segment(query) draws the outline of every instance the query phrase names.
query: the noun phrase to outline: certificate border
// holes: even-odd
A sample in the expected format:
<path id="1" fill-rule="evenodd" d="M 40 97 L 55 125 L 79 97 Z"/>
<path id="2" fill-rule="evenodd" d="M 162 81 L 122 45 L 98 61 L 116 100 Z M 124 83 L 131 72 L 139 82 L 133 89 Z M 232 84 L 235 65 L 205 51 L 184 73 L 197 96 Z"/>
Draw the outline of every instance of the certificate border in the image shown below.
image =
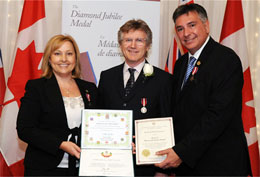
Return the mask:
<path id="1" fill-rule="evenodd" d="M 89 156 L 82 161 L 82 160 L 80 161 L 79 172 L 79 176 L 113 176 L 111 177 L 117 176 L 121 176 L 119 177 L 125 176 L 134 177 L 134 172 L 133 159 L 132 150 L 124 149 L 123 150 L 119 149 L 83 149 L 84 155 L 86 155 L 86 152 L 89 150 L 92 152 L 94 151 L 99 152 L 104 151 L 108 151 L 115 155 L 118 152 L 122 154 L 124 152 L 127 157 L 128 155 L 127 160 L 131 166 L 130 168 L 127 168 L 122 171 L 116 173 L 112 173 L 102 172 L 102 166 L 100 166 L 100 171 L 96 172 L 97 171 L 93 172 L 92 170 L 89 169 L 92 168 L 88 165 L 92 162 L 98 160 L 100 163 L 100 160 L 96 159 L 96 158 L 92 160 L 93 157 L 89 157 Z M 122 163 L 125 163 L 125 160 L 123 160 Z M 103 157 L 106 158 L 111 158 L 109 157 Z M 105 159 L 104 161 L 106 161 Z M 81 156 L 82 158 L 82 155 Z"/>
<path id="2" fill-rule="evenodd" d="M 174 132 L 173 126 L 173 122 L 172 117 L 163 117 L 161 118 L 155 118 L 143 119 L 135 120 L 135 135 L 138 135 L 138 124 L 142 123 L 143 122 L 163 121 L 170 121 L 170 127 L 172 131 L 171 132 L 171 143 L 173 147 L 175 143 L 174 144 L 175 139 L 174 141 L 174 135 L 173 130 Z M 136 164 L 150 164 L 159 163 L 156 161 L 141 161 L 139 155 L 139 153 L 136 153 Z M 136 149 L 141 149 L 137 146 L 140 144 L 139 141 L 138 136 L 136 136 Z"/>
<path id="3" fill-rule="evenodd" d="M 132 143 L 133 122 L 132 115 L 133 115 L 132 110 L 113 110 L 95 109 L 85 109 L 83 110 L 82 111 L 82 122 L 81 141 L 81 148 L 93 148 L 110 149 L 108 148 L 115 149 L 131 149 L 132 147 L 131 143 Z M 83 132 L 87 129 L 84 127 L 87 122 L 88 115 L 89 116 L 95 114 L 110 114 L 108 115 L 115 114 L 121 115 L 123 114 L 127 117 L 129 124 L 128 131 L 129 129 L 129 134 L 128 134 L 126 142 L 123 144 L 118 145 L 112 144 L 114 145 L 108 144 L 104 144 L 98 145 L 94 143 L 85 143 L 85 138 L 82 137 L 86 136 Z M 124 146 L 124 148 L 121 147 Z"/>

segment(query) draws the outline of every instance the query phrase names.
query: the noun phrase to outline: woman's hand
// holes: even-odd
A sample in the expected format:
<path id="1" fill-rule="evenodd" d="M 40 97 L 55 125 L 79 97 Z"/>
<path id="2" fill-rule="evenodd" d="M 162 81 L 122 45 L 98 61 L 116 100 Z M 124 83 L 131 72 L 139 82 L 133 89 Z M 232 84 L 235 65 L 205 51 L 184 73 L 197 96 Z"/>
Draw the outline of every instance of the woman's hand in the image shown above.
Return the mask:
<path id="1" fill-rule="evenodd" d="M 80 154 L 81 150 L 79 146 L 78 146 L 74 143 L 70 141 L 63 141 L 60 146 L 59 148 L 73 156 L 74 156 L 79 159 L 80 158 Z"/>

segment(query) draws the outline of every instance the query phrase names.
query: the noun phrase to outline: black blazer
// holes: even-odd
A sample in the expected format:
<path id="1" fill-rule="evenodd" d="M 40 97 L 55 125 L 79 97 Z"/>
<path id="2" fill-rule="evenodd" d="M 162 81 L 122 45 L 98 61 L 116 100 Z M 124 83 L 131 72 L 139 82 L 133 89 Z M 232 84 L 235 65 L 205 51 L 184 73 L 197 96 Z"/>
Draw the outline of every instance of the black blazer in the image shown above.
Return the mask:
<path id="1" fill-rule="evenodd" d="M 19 138 L 29 144 L 26 151 L 24 162 L 26 168 L 35 169 L 49 169 L 56 168 L 62 159 L 65 151 L 60 150 L 59 147 L 62 141 L 67 141 L 68 135 L 70 134 L 70 130 L 68 126 L 67 121 L 63 99 L 55 76 L 53 75 L 50 79 L 42 78 L 34 80 L 29 80 L 26 85 L 26 91 L 24 96 L 21 100 L 21 106 L 19 110 L 17 121 L 17 130 Z M 78 79 L 75 79 L 84 102 L 85 108 L 92 108 L 96 107 L 97 91 L 95 84 Z M 89 93 L 91 98 L 90 103 L 86 97 L 87 92 Z"/>
<path id="2" fill-rule="evenodd" d="M 210 38 L 198 59 L 197 65 L 198 69 L 197 73 L 192 78 L 191 76 L 181 90 L 181 87 L 187 66 L 188 58 L 188 53 L 177 60 L 174 70 L 174 89 L 173 106 L 174 128 L 176 144 L 173 148 L 183 161 L 182 165 L 178 169 L 180 175 L 209 175 L 220 176 L 218 175 L 240 176 L 247 175 L 250 171 L 250 165 L 247 144 L 243 129 L 241 114 L 242 106 L 243 73 L 241 63 L 239 58 L 234 51 L 221 45 Z"/>
<path id="3" fill-rule="evenodd" d="M 171 116 L 171 106 L 172 84 L 172 76 L 164 71 L 158 68 L 154 67 L 154 74 L 151 76 L 145 77 L 143 71 L 141 72 L 134 85 L 130 93 L 127 97 L 124 96 L 124 92 L 123 69 L 124 63 L 122 64 L 102 72 L 98 88 L 100 101 L 99 104 L 100 107 L 106 109 L 132 110 L 133 110 L 133 120 L 148 118 L 160 117 Z M 147 98 L 147 106 L 146 104 L 147 112 L 142 114 L 141 109 L 144 106 L 140 103 L 142 98 Z"/>
<path id="4" fill-rule="evenodd" d="M 133 134 L 135 134 L 134 124 L 134 120 L 148 118 L 162 117 L 166 117 L 171 116 L 171 106 L 172 84 L 172 75 L 158 68 L 154 67 L 154 75 L 147 77 L 144 76 L 143 70 L 139 75 L 130 93 L 127 97 L 124 96 L 125 90 L 124 91 L 123 71 L 124 63 L 122 64 L 102 72 L 101 73 L 98 89 L 99 93 L 99 106 L 104 109 L 133 110 Z M 159 171 L 166 173 L 169 173 L 169 171 L 163 171 L 153 165 L 143 165 L 139 166 L 135 165 L 135 176 L 154 176 L 155 173 Z M 142 98 L 147 98 L 147 106 L 146 104 L 147 112 L 142 114 L 141 109 L 144 106 L 140 103 Z M 134 159 L 134 165 L 135 163 L 135 157 Z"/>

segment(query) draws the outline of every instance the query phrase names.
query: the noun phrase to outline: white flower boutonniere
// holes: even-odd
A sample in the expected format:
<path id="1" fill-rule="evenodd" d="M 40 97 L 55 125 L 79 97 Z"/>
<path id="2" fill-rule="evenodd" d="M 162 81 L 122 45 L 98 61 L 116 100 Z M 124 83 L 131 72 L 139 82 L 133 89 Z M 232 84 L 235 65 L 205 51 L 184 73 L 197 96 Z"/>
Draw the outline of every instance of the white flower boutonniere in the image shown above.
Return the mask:
<path id="1" fill-rule="evenodd" d="M 146 77 L 151 76 L 154 74 L 153 71 L 153 66 L 151 64 L 147 63 L 145 63 L 143 70 L 144 74 Z"/>

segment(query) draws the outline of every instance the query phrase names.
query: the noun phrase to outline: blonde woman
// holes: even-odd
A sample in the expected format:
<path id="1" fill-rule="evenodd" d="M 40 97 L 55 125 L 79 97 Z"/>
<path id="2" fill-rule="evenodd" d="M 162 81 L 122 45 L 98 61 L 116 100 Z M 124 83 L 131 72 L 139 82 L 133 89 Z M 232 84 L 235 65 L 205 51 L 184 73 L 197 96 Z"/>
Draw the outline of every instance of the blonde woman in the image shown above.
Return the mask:
<path id="1" fill-rule="evenodd" d="M 87 108 L 95 108 L 97 96 L 97 89 L 95 84 L 80 79 L 81 74 L 81 70 L 79 58 L 80 55 L 78 47 L 75 41 L 71 36 L 65 35 L 56 35 L 49 40 L 44 51 L 42 66 L 42 77 L 38 79 L 28 81 L 26 85 L 24 97 L 21 100 L 21 106 L 18 114 L 17 125 L 17 130 L 19 138 L 28 144 L 24 160 L 25 170 L 25 176 L 73 176 L 78 175 L 78 160 L 80 156 L 80 136 L 81 114 L 81 110 Z"/>

